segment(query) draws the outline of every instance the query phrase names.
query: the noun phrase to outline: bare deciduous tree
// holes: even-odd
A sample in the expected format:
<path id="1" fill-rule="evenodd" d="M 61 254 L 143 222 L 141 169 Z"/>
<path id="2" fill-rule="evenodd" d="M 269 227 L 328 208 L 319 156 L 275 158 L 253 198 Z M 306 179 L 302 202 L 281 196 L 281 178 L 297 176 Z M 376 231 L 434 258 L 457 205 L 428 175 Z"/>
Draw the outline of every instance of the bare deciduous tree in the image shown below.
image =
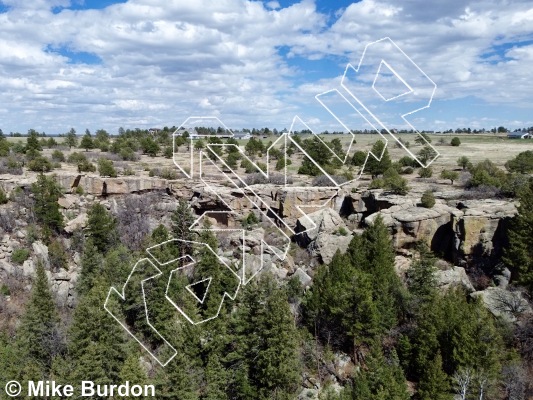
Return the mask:
<path id="1" fill-rule="evenodd" d="M 466 400 L 468 396 L 471 384 L 474 378 L 474 371 L 470 368 L 465 368 L 457 371 L 456 372 L 453 377 L 455 391 L 461 400 Z"/>

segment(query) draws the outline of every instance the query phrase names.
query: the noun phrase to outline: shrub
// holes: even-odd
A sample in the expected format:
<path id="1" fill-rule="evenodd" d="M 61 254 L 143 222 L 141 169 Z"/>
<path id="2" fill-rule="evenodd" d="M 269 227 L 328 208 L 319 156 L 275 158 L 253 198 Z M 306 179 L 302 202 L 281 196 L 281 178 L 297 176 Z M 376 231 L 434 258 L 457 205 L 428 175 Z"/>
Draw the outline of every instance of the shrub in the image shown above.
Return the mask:
<path id="1" fill-rule="evenodd" d="M 471 164 L 469 158 L 466 156 L 461 156 L 457 161 L 457 165 L 461 167 L 462 167 L 463 170 L 467 169 Z"/>
<path id="2" fill-rule="evenodd" d="M 77 152 L 72 152 L 68 157 L 67 162 L 73 164 L 79 164 L 79 163 L 84 161 L 86 162 L 88 161 L 86 156 L 84 154 Z"/>
<path id="3" fill-rule="evenodd" d="M 168 168 L 162 168 L 164 169 L 156 168 L 152 168 L 149 172 L 149 176 L 152 177 L 159 177 L 164 179 L 173 180 L 177 179 L 178 176 L 176 171 L 172 169 Z"/>
<path id="4" fill-rule="evenodd" d="M 459 138 L 460 137 L 454 137 L 453 139 L 452 137 L 451 143 L 450 141 L 451 146 L 455 146 L 456 147 L 460 146 L 461 142 Z"/>
<path id="5" fill-rule="evenodd" d="M 409 192 L 409 188 L 407 184 L 407 180 L 401 177 L 397 171 L 393 168 L 389 168 L 384 174 L 383 177 L 385 185 L 385 189 L 390 190 L 393 194 L 405 195 Z"/>
<path id="6" fill-rule="evenodd" d="M 13 157 L 10 157 L 6 159 L 2 159 L 0 162 L 0 173 L 4 174 L 17 175 L 22 175 L 23 173 L 22 163 L 18 161 Z"/>
<path id="7" fill-rule="evenodd" d="M 381 189 L 385 187 L 385 183 L 383 178 L 376 178 L 372 180 L 369 186 L 369 189 Z"/>
<path id="8" fill-rule="evenodd" d="M 0 187 L 0 204 L 5 204 L 9 201 L 8 197 L 2 187 Z"/>
<path id="9" fill-rule="evenodd" d="M 67 269 L 68 267 L 67 258 L 67 254 L 62 243 L 57 240 L 52 240 L 48 247 L 48 252 L 51 269 L 56 271 L 60 269 Z"/>
<path id="10" fill-rule="evenodd" d="M 102 158 L 101 157 L 98 161 L 98 169 L 100 176 L 104 176 L 115 177 L 117 176 L 117 173 L 114 167 L 113 161 Z"/>
<path id="11" fill-rule="evenodd" d="M 505 163 L 505 167 L 511 172 L 516 172 L 520 173 L 525 174 L 533 172 L 533 151 L 529 150 L 520 153 L 514 158 L 510 160 Z"/>
<path id="12" fill-rule="evenodd" d="M 253 211 L 250 211 L 246 218 L 243 220 L 242 225 L 245 227 L 249 227 L 253 225 L 258 224 L 260 221 L 256 215 Z"/>
<path id="13" fill-rule="evenodd" d="M 326 175 L 321 175 L 317 176 L 313 179 L 312 184 L 312 186 L 319 187 L 331 187 L 339 185 L 348 181 L 350 179 L 348 179 L 344 176 L 334 175 L 330 175 L 331 179 Z M 333 180 L 334 182 L 331 181 Z"/>
<path id="14" fill-rule="evenodd" d="M 17 264 L 22 264 L 29 258 L 29 254 L 30 254 L 29 250 L 24 248 L 17 248 L 19 249 L 14 249 L 11 255 L 11 261 Z"/>
<path id="15" fill-rule="evenodd" d="M 353 164 L 351 165 L 359 166 L 363 166 L 365 163 L 367 155 L 368 154 L 362 151 L 357 151 L 353 154 L 351 162 Z"/>
<path id="16" fill-rule="evenodd" d="M 124 168 L 123 173 L 125 176 L 131 176 L 135 175 L 135 171 L 129 167 L 125 167 L 127 168 Z"/>
<path id="17" fill-rule="evenodd" d="M 412 174 L 414 171 L 415 170 L 411 167 L 407 167 L 401 171 L 401 174 Z"/>
<path id="18" fill-rule="evenodd" d="M 38 156 L 32 160 L 28 163 L 28 169 L 35 172 L 47 172 L 51 171 L 53 167 L 50 161 L 46 158 L 41 156 Z"/>
<path id="19" fill-rule="evenodd" d="M 61 162 L 65 162 L 66 160 L 63 152 L 59 150 L 55 149 L 52 154 L 52 158 L 54 161 Z"/>
<path id="20" fill-rule="evenodd" d="M 429 190 L 428 190 L 424 192 L 421 198 L 421 203 L 422 207 L 428 208 L 432 208 L 435 204 L 435 198 L 433 193 Z"/>
<path id="21" fill-rule="evenodd" d="M 419 171 L 419 177 L 424 178 L 428 178 L 432 177 L 433 173 L 433 171 L 431 167 L 426 167 L 428 168 L 421 168 Z"/>
<path id="22" fill-rule="evenodd" d="M 453 185 L 454 181 L 458 179 L 459 177 L 459 176 L 458 172 L 454 171 L 446 170 L 446 169 L 441 172 L 440 177 L 443 179 L 448 179 L 450 180 L 452 185 Z"/>
<path id="23" fill-rule="evenodd" d="M 347 229 L 341 226 L 341 227 L 338 228 L 337 233 L 342 236 L 347 236 L 349 232 L 348 233 Z"/>
<path id="24" fill-rule="evenodd" d="M 83 187 L 78 185 L 79 186 L 76 186 L 74 193 L 78 195 L 82 195 L 84 194 L 84 190 Z"/>
<path id="25" fill-rule="evenodd" d="M 481 186 L 492 186 L 497 188 L 501 188 L 504 183 L 506 178 L 505 173 L 496 166 L 493 162 L 489 160 L 484 161 L 479 163 L 470 170 L 472 175 L 470 180 L 468 186 L 472 187 Z"/>
<path id="26" fill-rule="evenodd" d="M 420 166 L 420 164 L 414 159 L 408 156 L 403 156 L 403 157 L 399 159 L 398 163 L 403 167 L 409 167 L 416 168 Z"/>
<path id="27" fill-rule="evenodd" d="M 84 161 L 79 162 L 77 168 L 78 166 L 78 171 L 79 173 L 84 172 L 95 172 L 96 170 L 96 168 L 93 163 L 89 162 L 88 160 L 84 160 Z"/>

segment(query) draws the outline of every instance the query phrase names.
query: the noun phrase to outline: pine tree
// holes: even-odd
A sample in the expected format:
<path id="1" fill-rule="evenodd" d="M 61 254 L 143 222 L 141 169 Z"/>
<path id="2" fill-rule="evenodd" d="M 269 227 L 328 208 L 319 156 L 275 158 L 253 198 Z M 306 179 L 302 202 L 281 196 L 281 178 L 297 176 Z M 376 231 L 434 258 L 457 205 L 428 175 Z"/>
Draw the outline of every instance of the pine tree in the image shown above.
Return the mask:
<path id="1" fill-rule="evenodd" d="M 104 260 L 102 256 L 94 245 L 91 239 L 90 239 L 85 242 L 81 259 L 81 271 L 77 287 L 78 294 L 82 295 L 88 292 L 94 285 L 97 280 L 101 278 Z"/>
<path id="2" fill-rule="evenodd" d="M 191 232 L 189 228 L 194 223 L 195 219 L 188 204 L 184 199 L 180 199 L 176 209 L 173 213 L 171 218 L 172 222 L 172 233 L 175 239 L 190 241 L 194 240 L 195 236 L 194 232 Z M 181 242 L 178 245 L 180 256 L 192 254 L 192 245 Z"/>
<path id="3" fill-rule="evenodd" d="M 55 304 L 49 287 L 48 280 L 43 265 L 39 262 L 36 269 L 36 276 L 34 282 L 30 299 L 28 303 L 17 334 L 17 343 L 24 361 L 24 363 L 32 363 L 44 372 L 49 371 L 54 355 L 60 350 L 57 333 L 57 325 L 59 320 Z"/>
<path id="4" fill-rule="evenodd" d="M 518 208 L 518 213 L 511 224 L 508 232 L 509 244 L 505 250 L 503 260 L 513 274 L 513 278 L 518 283 L 527 287 L 532 294 L 533 292 L 533 246 L 532 242 L 533 232 L 533 178 L 530 178 L 529 185 L 519 195 L 520 204 Z"/>
<path id="5" fill-rule="evenodd" d="M 84 148 L 87 152 L 89 149 L 93 149 L 95 146 L 93 139 L 89 131 L 87 131 L 84 136 L 83 136 L 80 144 L 80 148 Z"/>
<path id="6" fill-rule="evenodd" d="M 82 297 L 74 313 L 73 320 L 69 333 L 69 355 L 72 366 L 71 382 L 80 382 L 88 379 L 96 384 L 115 384 L 119 381 L 120 373 L 124 360 L 124 335 L 122 329 L 103 307 L 107 293 L 107 285 L 101 281 L 95 283 L 88 293 Z"/>
<path id="7" fill-rule="evenodd" d="M 412 297 L 412 305 L 415 312 L 419 309 L 420 305 L 431 301 L 436 294 L 436 275 L 435 259 L 428 246 L 424 243 L 418 244 L 419 259 L 414 262 L 407 273 L 407 281 L 409 292 Z"/>
<path id="8" fill-rule="evenodd" d="M 355 383 L 353 389 L 352 398 L 358 400 L 408 400 L 409 396 L 405 379 L 403 372 L 398 362 L 394 351 L 388 361 L 384 356 L 380 343 L 376 343 L 371 347 L 371 351 L 366 360 L 366 368 L 354 377 Z"/>
<path id="9" fill-rule="evenodd" d="M 394 269 L 395 255 L 389 232 L 383 221 L 382 217 L 378 216 L 374 221 L 364 232 L 355 255 L 352 249 L 353 263 L 371 276 L 374 300 L 379 317 L 381 328 L 386 331 L 396 325 L 398 317 L 401 313 L 401 307 L 404 295 L 400 281 Z M 360 259 L 363 254 L 365 259 Z M 354 243 L 357 243 L 357 238 Z"/>
<path id="10" fill-rule="evenodd" d="M 240 366 L 239 382 L 233 382 L 239 386 L 240 393 L 237 398 L 247 399 L 251 388 L 256 392 L 256 399 L 293 399 L 299 386 L 300 366 L 297 350 L 298 344 L 298 334 L 285 291 L 277 287 L 272 277 L 266 275 L 246 286 L 242 302 L 239 308 L 238 324 L 240 325 L 238 332 L 237 344 L 242 347 L 237 350 L 237 354 L 232 355 L 234 362 L 238 360 L 240 354 L 246 364 Z"/>
<path id="11" fill-rule="evenodd" d="M 36 183 L 32 184 L 32 191 L 35 200 L 34 211 L 36 218 L 45 230 L 59 232 L 63 227 L 63 217 L 59 209 L 58 199 L 62 194 L 61 189 L 52 177 L 48 177 L 41 173 L 38 175 Z"/>
<path id="12" fill-rule="evenodd" d="M 453 396 L 449 393 L 450 387 L 449 378 L 442 369 L 442 358 L 440 352 L 438 352 L 434 359 L 427 366 L 420 381 L 418 389 L 418 398 L 421 400 L 451 400 Z"/>
<path id="13" fill-rule="evenodd" d="M 392 163 L 386 145 L 382 140 L 379 140 L 374 143 L 371 150 L 371 153 L 368 158 L 364 169 L 367 173 L 371 174 L 373 178 L 379 175 L 381 175 L 391 167 Z"/>
<path id="14" fill-rule="evenodd" d="M 118 236 L 116 228 L 116 220 L 101 203 L 94 203 L 88 211 L 87 234 L 92 241 L 93 245 L 97 248 L 99 252 L 104 253 L 116 243 Z"/>
<path id="15" fill-rule="evenodd" d="M 143 385 L 147 383 L 147 378 L 146 371 L 142 367 L 139 360 L 140 356 L 139 352 L 135 350 L 130 350 L 129 354 L 124 363 L 121 369 L 119 374 L 120 378 L 120 382 L 124 383 L 126 382 L 130 382 L 130 385 Z M 135 397 L 124 397 L 133 399 Z"/>

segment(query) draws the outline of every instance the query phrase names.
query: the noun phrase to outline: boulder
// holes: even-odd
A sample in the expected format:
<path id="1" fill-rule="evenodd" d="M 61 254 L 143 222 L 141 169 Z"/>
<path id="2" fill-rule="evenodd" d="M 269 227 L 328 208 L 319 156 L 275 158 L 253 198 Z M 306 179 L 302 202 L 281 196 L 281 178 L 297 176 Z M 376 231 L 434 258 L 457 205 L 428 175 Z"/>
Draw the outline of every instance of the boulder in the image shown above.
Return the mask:
<path id="1" fill-rule="evenodd" d="M 352 235 L 345 235 L 345 236 L 337 234 L 320 233 L 312 244 L 311 247 L 311 253 L 319 255 L 321 259 L 324 263 L 328 264 L 332 261 L 333 257 L 338 250 L 342 253 L 345 253 L 352 239 Z"/>
<path id="2" fill-rule="evenodd" d="M 66 233 L 72 233 L 76 230 L 78 229 L 85 228 L 87 224 L 88 220 L 88 217 L 86 213 L 80 213 L 77 217 L 67 222 L 64 229 Z"/>
<path id="3" fill-rule="evenodd" d="M 312 281 L 312 278 L 305 272 L 300 268 L 297 268 L 294 274 L 299 280 L 303 287 L 305 288 L 309 287 Z"/>
<path id="4" fill-rule="evenodd" d="M 523 314 L 532 314 L 533 310 L 521 292 L 519 291 L 510 292 L 499 287 L 490 287 L 484 290 L 472 293 L 471 296 L 475 298 L 480 298 L 485 306 L 494 316 L 501 317 L 510 322 L 516 321 L 517 317 Z"/>
<path id="5" fill-rule="evenodd" d="M 62 197 L 58 199 L 58 203 L 62 208 L 67 209 L 73 208 L 76 203 L 77 199 L 76 196 L 74 196 L 70 194 L 67 194 Z"/>
<path id="6" fill-rule="evenodd" d="M 39 260 L 43 262 L 45 267 L 49 269 L 50 263 L 48 253 L 48 248 L 43 242 L 39 241 L 36 241 L 32 243 L 32 246 L 33 250 L 36 260 Z"/>
<path id="7" fill-rule="evenodd" d="M 468 277 L 464 268 L 456 266 L 455 265 L 452 269 L 440 271 L 437 271 L 435 275 L 438 288 L 446 290 L 450 288 L 461 287 L 465 289 L 470 293 L 475 291 L 475 290 Z"/>
<path id="8" fill-rule="evenodd" d="M 321 210 L 308 214 L 297 219 L 296 223 L 295 232 L 297 233 L 296 240 L 302 245 L 308 244 L 319 236 L 320 233 L 324 233 L 329 234 L 338 233 L 343 230 L 348 233 L 348 230 L 343 220 L 337 212 L 330 208 L 323 208 Z"/>

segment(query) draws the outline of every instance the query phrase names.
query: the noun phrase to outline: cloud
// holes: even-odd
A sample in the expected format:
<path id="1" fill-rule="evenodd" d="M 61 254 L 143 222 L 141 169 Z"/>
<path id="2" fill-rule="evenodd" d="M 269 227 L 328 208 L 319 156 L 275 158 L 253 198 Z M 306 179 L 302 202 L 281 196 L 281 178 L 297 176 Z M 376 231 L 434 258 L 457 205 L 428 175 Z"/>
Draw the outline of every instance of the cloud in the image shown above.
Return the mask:
<path id="1" fill-rule="evenodd" d="M 201 112 L 217 114 L 229 125 L 287 127 L 295 114 L 304 112 L 319 92 L 338 86 L 346 62 L 358 63 L 365 44 L 389 35 L 438 85 L 437 100 L 475 98 L 491 104 L 513 105 L 517 108 L 528 107 L 531 90 L 530 73 L 533 56 L 532 38 L 533 7 L 526 1 L 507 1 L 505 8 L 493 0 L 470 2 L 452 0 L 427 7 L 421 0 L 406 0 L 401 3 L 381 0 L 364 0 L 342 9 L 335 20 L 318 11 L 314 2 L 305 0 L 283 8 L 275 1 L 266 3 L 242 0 L 202 0 L 193 2 L 148 0 L 133 0 L 96 10 L 68 9 L 70 2 L 65 0 L 46 0 L 24 1 L 4 0 L 9 9 L 0 15 L 0 88 L 4 96 L 0 107 L 3 131 L 34 128 L 57 133 L 66 131 L 73 125 L 79 130 L 104 127 L 113 131 L 120 126 L 132 127 L 141 122 L 146 127 L 158 125 L 177 125 L 189 115 Z M 307 78 L 309 60 L 331 59 L 337 67 L 318 71 L 319 78 Z M 90 54 L 95 61 L 87 65 L 76 54 Z"/>

